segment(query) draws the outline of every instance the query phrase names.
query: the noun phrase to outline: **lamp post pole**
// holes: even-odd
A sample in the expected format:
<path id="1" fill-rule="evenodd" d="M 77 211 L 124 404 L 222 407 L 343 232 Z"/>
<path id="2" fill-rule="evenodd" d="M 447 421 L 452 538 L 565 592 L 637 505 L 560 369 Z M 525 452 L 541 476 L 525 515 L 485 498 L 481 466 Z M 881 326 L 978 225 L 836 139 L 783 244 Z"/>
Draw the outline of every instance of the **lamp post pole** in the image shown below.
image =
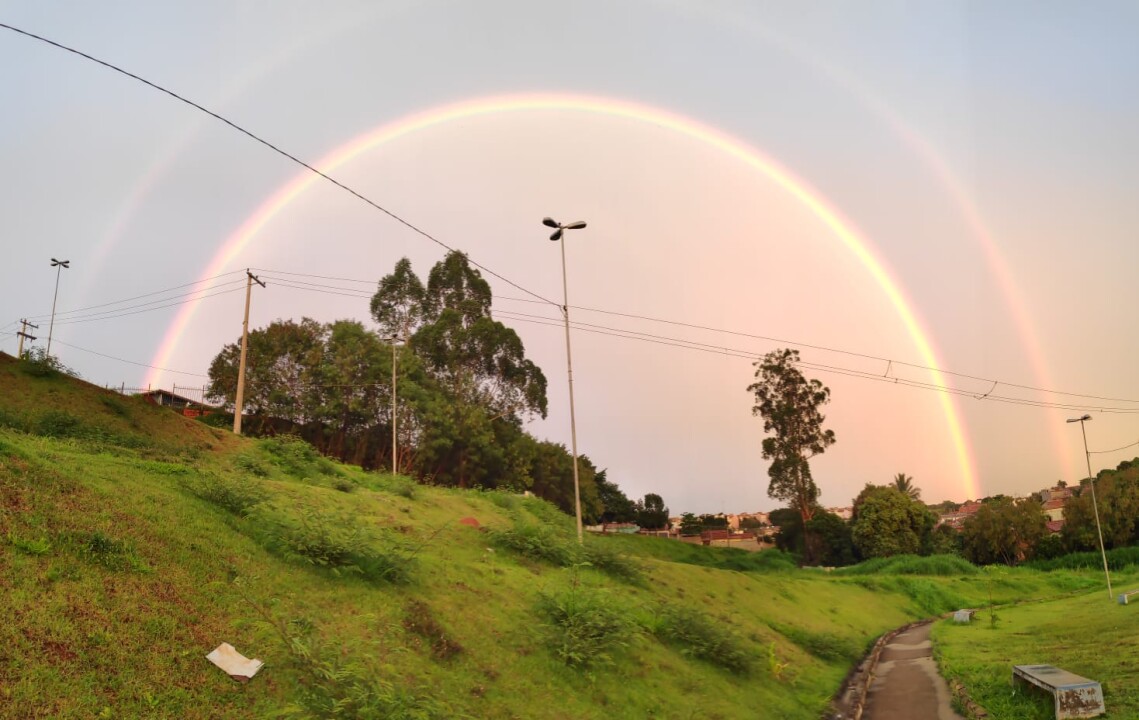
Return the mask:
<path id="1" fill-rule="evenodd" d="M 1109 599 L 1113 597 L 1111 583 L 1102 534 L 1095 488 L 1095 479 L 1092 473 L 1090 463 L 1090 455 L 1087 444 L 1085 422 L 1091 419 L 1090 415 L 1086 414 L 1081 417 L 1067 420 L 1068 423 L 1080 422 L 1085 452 L 1089 482 L 1092 493 L 1093 507 L 1096 523 L 1098 538 L 1108 591 Z"/>
<path id="2" fill-rule="evenodd" d="M 571 428 L 571 444 L 573 464 L 576 527 L 579 544 L 583 543 L 583 528 L 580 495 L 580 489 L 577 446 L 576 439 L 576 427 L 573 382 L 571 344 L 568 303 L 568 287 L 564 239 L 565 231 L 585 228 L 587 223 L 580 221 L 564 224 L 559 223 L 548 217 L 543 220 L 545 226 L 556 228 L 555 232 L 550 236 L 550 241 L 560 242 L 563 280 L 563 314 L 565 327 L 567 358 L 567 367 Z"/>
<path id="3" fill-rule="evenodd" d="M 55 289 L 53 299 L 53 305 L 46 351 L 46 355 L 50 358 L 50 353 L 54 321 L 54 317 L 56 310 L 56 304 L 58 296 L 58 290 L 60 274 L 62 269 L 70 267 L 69 260 L 64 260 L 60 261 L 55 258 L 51 258 L 51 266 L 57 268 L 57 277 L 55 285 Z"/>

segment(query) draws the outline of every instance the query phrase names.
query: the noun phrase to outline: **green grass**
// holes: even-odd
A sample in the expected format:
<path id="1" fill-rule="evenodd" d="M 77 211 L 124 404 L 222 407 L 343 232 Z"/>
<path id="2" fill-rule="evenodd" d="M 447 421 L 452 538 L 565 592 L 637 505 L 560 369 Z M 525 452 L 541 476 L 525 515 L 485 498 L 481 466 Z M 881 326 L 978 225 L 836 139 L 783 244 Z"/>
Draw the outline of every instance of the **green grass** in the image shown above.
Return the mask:
<path id="1" fill-rule="evenodd" d="M 989 711 L 990 716 L 1009 720 L 1046 720 L 1054 717 L 1052 698 L 1039 691 L 1012 692 L 1011 671 L 1013 664 L 1050 664 L 1102 683 L 1108 717 L 1128 718 L 1139 717 L 1139 638 L 1134 629 L 1139 626 L 1139 608 L 1134 605 L 1121 606 L 1107 596 L 1101 575 L 1088 577 L 1097 590 L 1049 602 L 997 608 L 995 626 L 990 624 L 987 612 L 980 614 L 970 625 L 957 625 L 947 620 L 934 625 L 933 637 L 941 668 L 946 675 L 962 681 L 973 699 Z M 1132 572 L 1113 576 L 1116 588 L 1139 588 L 1139 574 Z"/>
<path id="2" fill-rule="evenodd" d="M 792 558 L 776 551 L 753 553 L 643 537 L 588 537 L 584 548 L 576 544 L 573 520 L 543 501 L 503 493 L 424 487 L 404 478 L 334 464 L 287 439 L 255 441 L 230 436 L 170 412 L 61 377 L 23 377 L 0 357 L 0 433 L 0 631 L 0 717 L 246 718 L 334 716 L 442 718 L 732 718 L 746 716 L 816 719 L 854 661 L 880 633 L 923 616 L 987 602 L 990 580 L 996 601 L 1051 596 L 1095 587 L 1095 575 L 1077 571 L 1013 570 L 1001 575 L 887 572 L 836 574 L 796 569 Z M 267 664 L 252 682 L 239 686 L 203 658 L 223 641 Z M 65 432 L 41 433 L 35 419 L 57 408 L 107 435 L 100 440 Z M 468 516 L 478 520 L 478 529 L 458 523 Z"/>

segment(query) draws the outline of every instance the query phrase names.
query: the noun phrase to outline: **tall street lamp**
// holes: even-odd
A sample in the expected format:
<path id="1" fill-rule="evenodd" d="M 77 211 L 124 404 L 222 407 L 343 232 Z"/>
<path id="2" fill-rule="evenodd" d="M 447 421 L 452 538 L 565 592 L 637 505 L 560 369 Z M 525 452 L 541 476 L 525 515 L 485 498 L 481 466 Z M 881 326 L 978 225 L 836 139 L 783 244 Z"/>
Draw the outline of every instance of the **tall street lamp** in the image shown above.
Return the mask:
<path id="1" fill-rule="evenodd" d="M 1089 482 L 1092 493 L 1093 506 L 1101 555 L 1103 563 L 1109 599 L 1113 597 L 1110 578 L 1102 534 L 1095 489 L 1095 479 L 1092 473 L 1090 463 L 1090 453 L 1087 446 L 1085 422 L 1092 419 L 1088 413 L 1079 418 L 1067 419 L 1068 423 L 1080 422 L 1083 437 Z"/>
<path id="2" fill-rule="evenodd" d="M 50 352 L 53 328 L 54 324 L 54 317 L 56 309 L 56 303 L 58 296 L 59 277 L 62 269 L 69 268 L 69 261 L 65 260 L 61 261 L 51 257 L 51 266 L 57 268 L 57 277 L 55 285 L 55 292 L 53 298 L 53 305 L 46 352 L 47 356 L 50 357 Z"/>
<path id="3" fill-rule="evenodd" d="M 555 228 L 549 239 L 560 243 L 563 275 L 563 294 L 564 298 L 563 313 L 565 326 L 567 357 L 567 374 L 568 378 L 571 427 L 571 443 L 573 462 L 576 525 L 579 544 L 583 543 L 583 529 L 581 507 L 576 431 L 570 334 L 568 303 L 568 287 L 566 269 L 564 235 L 566 230 L 584 229 L 587 225 L 583 220 L 565 224 L 559 223 L 546 216 L 542 221 L 545 226 Z"/>

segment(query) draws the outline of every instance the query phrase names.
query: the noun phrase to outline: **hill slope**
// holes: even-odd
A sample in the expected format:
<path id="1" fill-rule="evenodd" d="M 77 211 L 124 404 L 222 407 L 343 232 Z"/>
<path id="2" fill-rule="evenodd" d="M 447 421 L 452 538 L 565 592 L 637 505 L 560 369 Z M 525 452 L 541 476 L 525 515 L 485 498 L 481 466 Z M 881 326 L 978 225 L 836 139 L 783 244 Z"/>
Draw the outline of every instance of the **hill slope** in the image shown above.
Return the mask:
<path id="1" fill-rule="evenodd" d="M 818 717 L 848 669 L 879 633 L 915 618 L 976 603 L 988 592 L 981 577 L 836 576 L 790 569 L 777 556 L 697 549 L 653 538 L 590 538 L 583 551 L 574 542 L 572 520 L 542 501 L 510 495 L 418 486 L 405 478 L 369 473 L 329 462 L 298 441 L 243 439 L 66 377 L 29 375 L 15 362 L 0 363 L 0 602 L 0 692 L 2 717 L 259 717 L 272 716 L 562 718 Z M 235 683 L 203 658 L 222 641 L 267 664 L 249 684 Z M 998 597 L 1068 590 L 1082 581 L 1067 574 L 1019 573 L 998 581 Z"/>

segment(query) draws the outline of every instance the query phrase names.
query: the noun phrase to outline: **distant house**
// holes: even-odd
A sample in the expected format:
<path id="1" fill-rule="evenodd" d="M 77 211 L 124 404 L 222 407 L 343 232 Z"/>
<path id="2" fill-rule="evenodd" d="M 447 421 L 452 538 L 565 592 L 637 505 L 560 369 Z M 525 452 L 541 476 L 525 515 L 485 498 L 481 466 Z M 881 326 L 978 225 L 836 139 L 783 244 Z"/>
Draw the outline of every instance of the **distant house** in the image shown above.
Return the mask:
<path id="1" fill-rule="evenodd" d="M 1060 533 L 1064 525 L 1064 519 L 1060 519 L 1058 520 L 1050 520 L 1046 522 L 1047 531 L 1051 534 L 1056 534 Z"/>
<path id="2" fill-rule="evenodd" d="M 640 527 L 634 523 L 604 523 L 601 527 L 601 533 L 637 534 L 640 530 Z"/>
<path id="3" fill-rule="evenodd" d="M 159 406 L 168 407 L 187 417 L 196 417 L 210 414 L 217 409 L 213 407 L 193 400 L 169 391 L 161 389 L 144 391 L 139 395 L 148 401 Z"/>
<path id="4" fill-rule="evenodd" d="M 956 530 L 962 529 L 964 521 L 969 517 L 976 513 L 983 505 L 979 502 L 967 501 L 956 510 L 952 512 L 943 514 L 939 518 L 938 525 L 946 525 Z"/>
<path id="5" fill-rule="evenodd" d="M 831 513 L 846 521 L 851 520 L 853 515 L 853 507 L 838 507 L 834 508 L 826 508 L 827 512 Z"/>
<path id="6" fill-rule="evenodd" d="M 1063 521 L 1063 510 L 1068 498 L 1053 498 L 1044 502 L 1042 507 L 1044 512 L 1051 521 Z"/>

